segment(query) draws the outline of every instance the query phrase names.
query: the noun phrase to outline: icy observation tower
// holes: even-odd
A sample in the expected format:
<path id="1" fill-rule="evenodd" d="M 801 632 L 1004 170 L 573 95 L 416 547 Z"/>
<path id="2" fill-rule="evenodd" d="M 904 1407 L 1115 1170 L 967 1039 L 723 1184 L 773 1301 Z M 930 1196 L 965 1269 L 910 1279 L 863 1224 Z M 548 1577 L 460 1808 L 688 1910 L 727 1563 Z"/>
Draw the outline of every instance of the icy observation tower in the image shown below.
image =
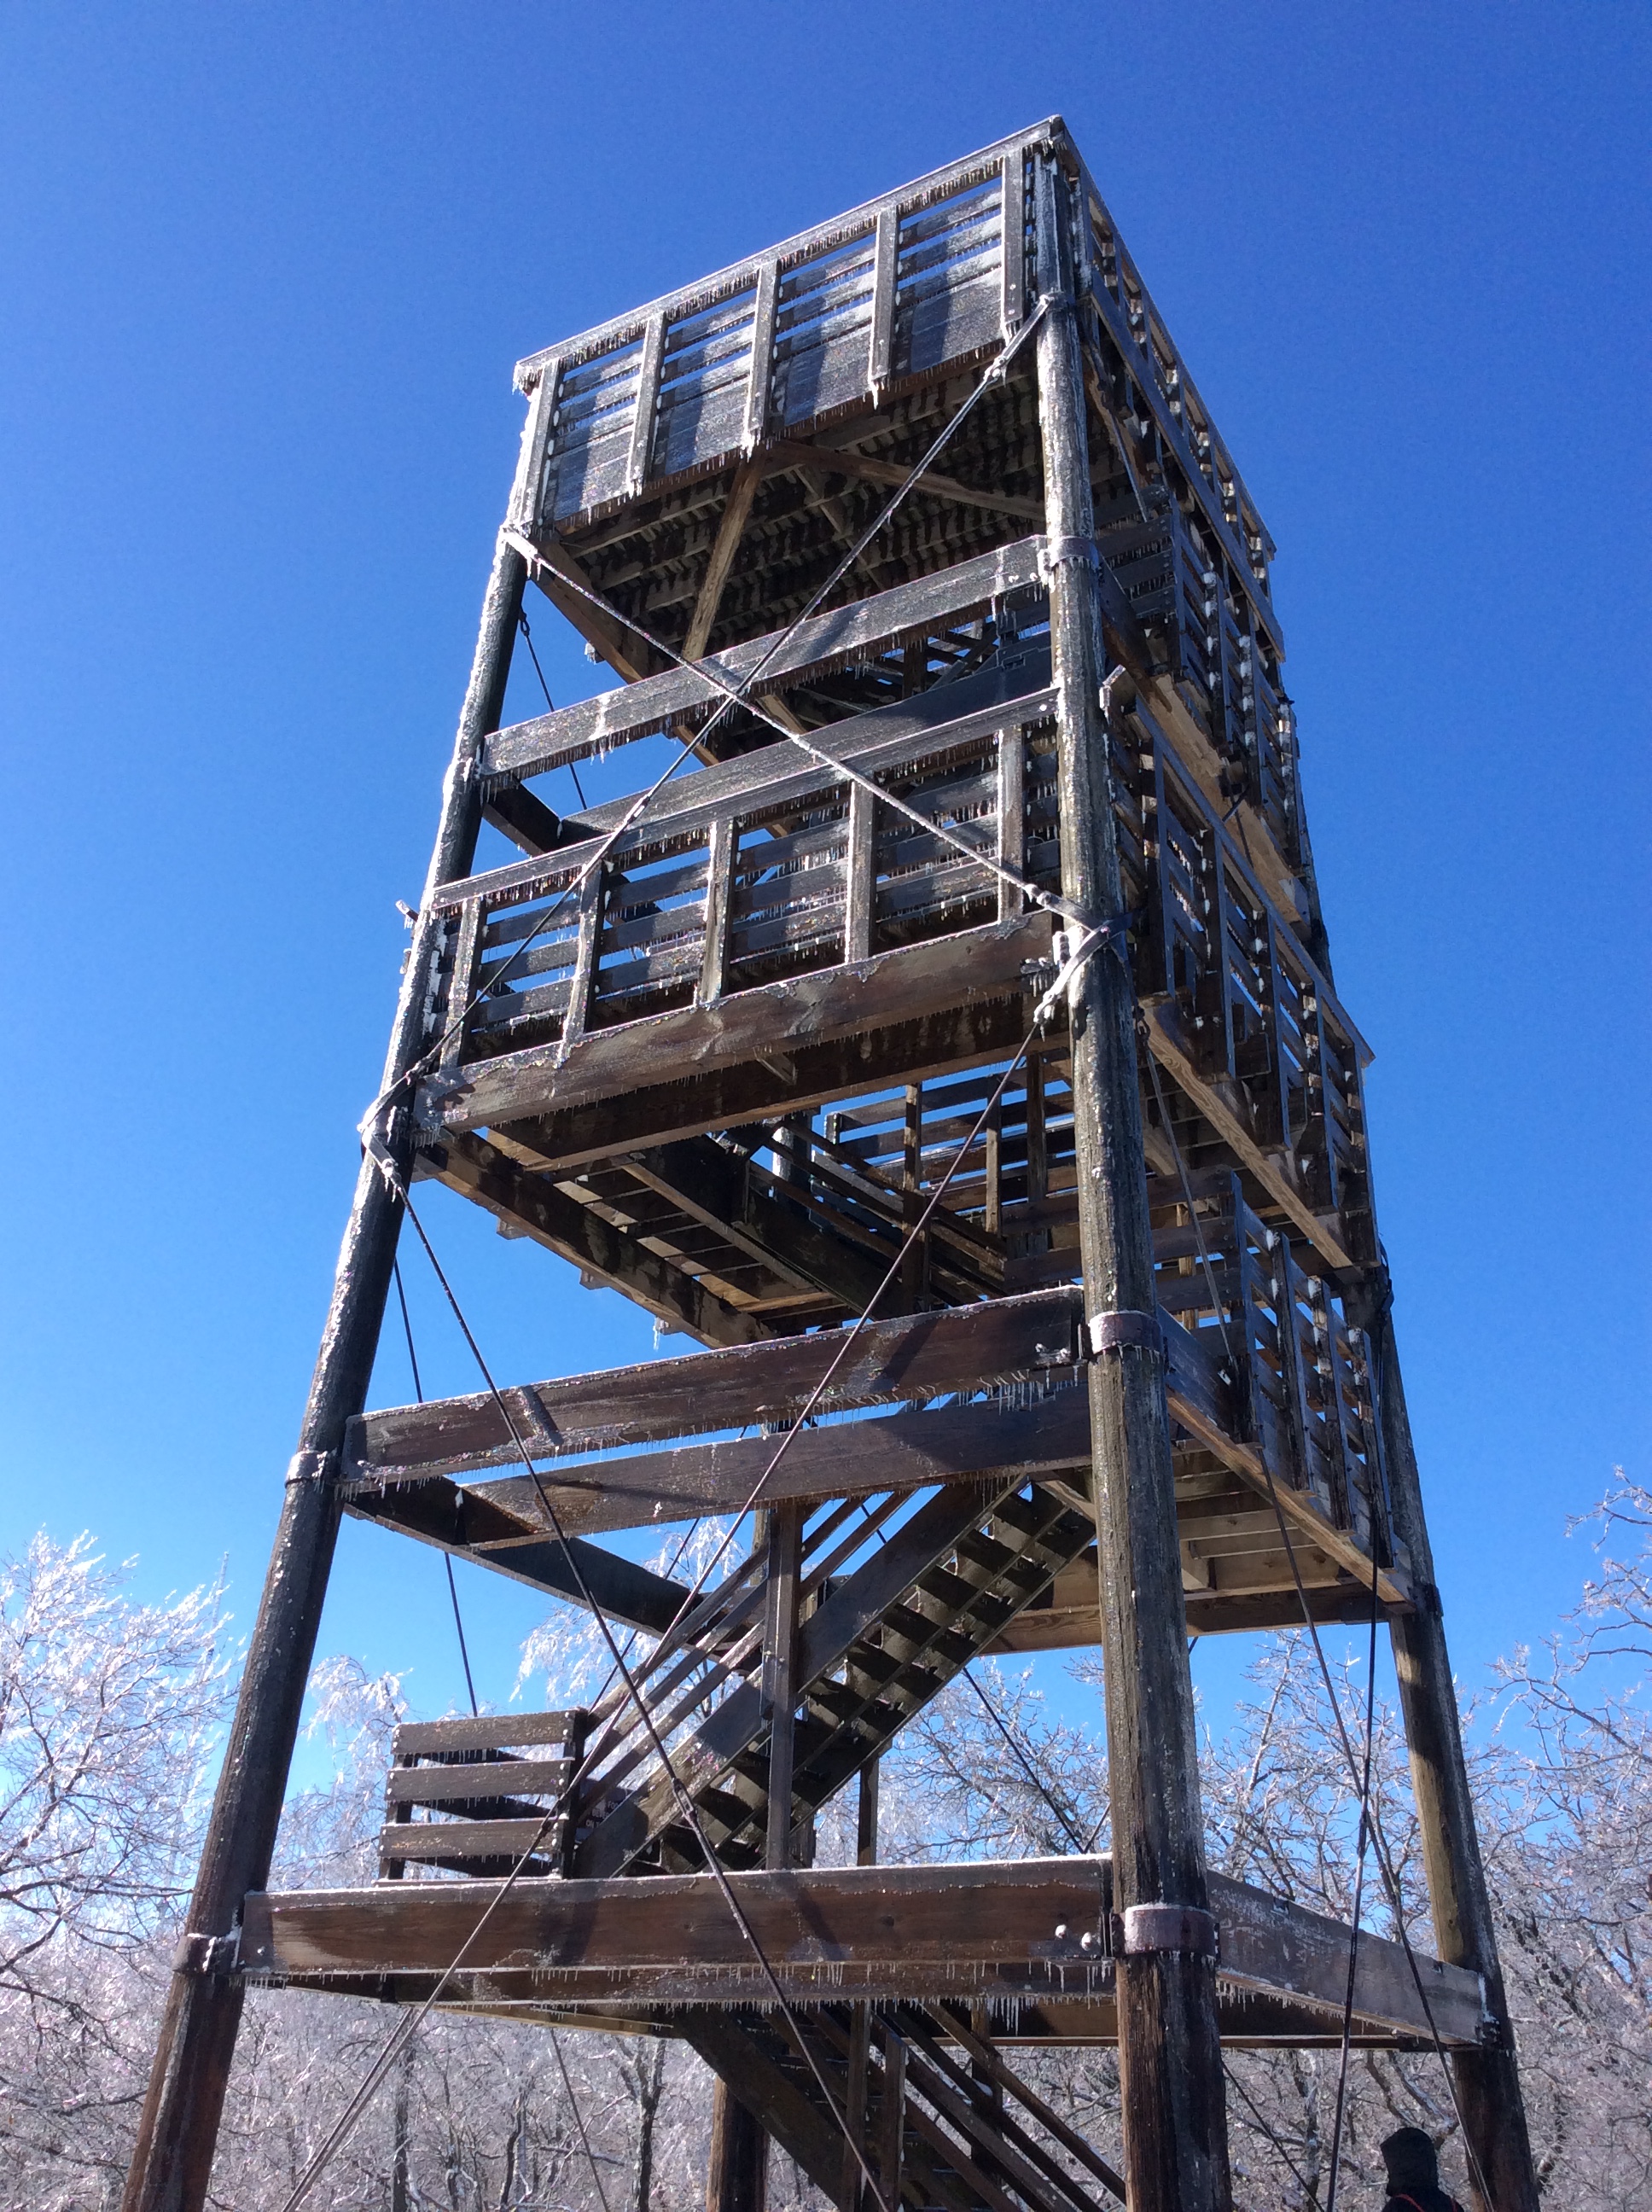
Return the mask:
<path id="1" fill-rule="evenodd" d="M 1352 2030 L 1364 2044 L 1445 2048 L 1485 2206 L 1531 2212 L 1537 2203 L 1374 1213 L 1358 1031 L 1335 993 L 1304 816 L 1265 527 L 1061 121 L 1055 118 L 519 365 L 528 417 L 367 1146 L 127 2190 L 128 2212 L 200 2207 L 246 1990 L 284 1985 L 683 2037 L 714 2072 L 713 2212 L 757 2212 L 771 2138 L 846 2212 L 1090 2212 L 1126 2189 L 1135 2212 L 1198 2212 L 1230 2204 L 1220 2045 L 1334 2042 L 1341 2033 L 1350 1931 L 1205 1869 L 1187 1639 L 1381 1615 L 1397 1660 L 1438 1957 L 1365 1935 L 1356 1948 Z M 404 1727 L 372 1888 L 270 1894 L 271 1850 L 340 1516 L 348 1513 L 590 1608 L 630 1660 L 592 1709 Z M 877 1763 L 905 1724 L 976 1656 L 1090 1645 L 1104 1653 L 1113 1850 L 1015 1863 L 878 1864 Z M 434 1178 L 554 1256 L 703 1348 L 616 1371 L 489 1385 L 463 1399 L 364 1413 L 398 1237 Z M 531 584 L 621 679 L 598 697 L 500 727 L 509 659 Z M 1014 2070 L 1018 2047 L 1117 2042 L 1126 2144 L 1122 2179 Z M 738 1516 L 738 1539 L 708 1580 L 648 1571 L 607 1539 L 704 1516 Z M 568 813 L 566 767 L 648 739 L 640 790 Z M 814 1865 L 815 1814 L 854 1784 L 860 1863 Z M 519 855 L 477 871 L 484 823 Z"/>

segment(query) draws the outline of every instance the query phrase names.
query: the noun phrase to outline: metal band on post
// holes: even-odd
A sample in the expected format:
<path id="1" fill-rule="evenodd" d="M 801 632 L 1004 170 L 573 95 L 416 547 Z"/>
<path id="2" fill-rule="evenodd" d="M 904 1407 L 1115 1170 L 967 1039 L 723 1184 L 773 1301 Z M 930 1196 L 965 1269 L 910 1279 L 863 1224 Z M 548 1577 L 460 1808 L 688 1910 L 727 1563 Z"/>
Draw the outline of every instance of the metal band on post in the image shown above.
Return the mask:
<path id="1" fill-rule="evenodd" d="M 1144 1956 L 1164 1953 L 1177 1953 L 1215 1960 L 1220 1959 L 1218 1923 L 1210 1912 L 1199 1908 L 1160 1903 L 1133 1905 L 1113 1917 L 1114 1954 L 1124 1957 Z"/>
<path id="2" fill-rule="evenodd" d="M 336 1469 L 339 1455 L 337 1451 L 299 1450 L 291 1457 L 284 1480 L 287 1486 L 324 1482 Z"/>
<path id="3" fill-rule="evenodd" d="M 1095 1354 L 1133 1345 L 1163 1358 L 1164 1347 L 1162 1328 L 1157 1314 L 1129 1310 L 1101 1311 L 1089 1318 L 1087 1325 L 1090 1350 Z"/>
<path id="4" fill-rule="evenodd" d="M 1046 536 L 1040 558 L 1040 566 L 1047 576 L 1055 567 L 1076 562 L 1094 570 L 1099 569 L 1101 560 L 1100 547 L 1092 537 L 1073 534 Z"/>
<path id="5" fill-rule="evenodd" d="M 191 1931 L 179 1939 L 172 1960 L 173 1972 L 197 1978 L 229 1973 L 239 1967 L 239 1934 L 234 1933 L 218 1936 Z"/>

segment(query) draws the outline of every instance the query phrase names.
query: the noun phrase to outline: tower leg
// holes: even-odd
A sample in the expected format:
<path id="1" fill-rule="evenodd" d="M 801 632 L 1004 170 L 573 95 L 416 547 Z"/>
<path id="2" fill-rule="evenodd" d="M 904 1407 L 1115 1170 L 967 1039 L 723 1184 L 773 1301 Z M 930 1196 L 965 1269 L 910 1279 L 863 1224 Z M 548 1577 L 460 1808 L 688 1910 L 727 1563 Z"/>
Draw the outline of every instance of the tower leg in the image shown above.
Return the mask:
<path id="1" fill-rule="evenodd" d="M 1089 1366 L 1116 1904 L 1125 1923 L 1127 1953 L 1116 1964 L 1126 2171 L 1132 2212 L 1226 2212 L 1230 2188 L 1192 1697 L 1163 1360 L 1143 1323 L 1140 1341 L 1121 1341 L 1093 1357 Z M 1122 890 L 1100 692 L 1103 667 L 1078 335 L 1064 267 L 1062 299 L 1048 312 L 1037 337 L 1060 793 L 1063 890 L 1096 921 L 1120 913 Z M 1157 1316 L 1138 1085 L 1133 987 L 1122 959 L 1105 947 L 1084 962 L 1069 994 L 1080 1238 L 1088 1315 Z M 1048 288 L 1057 235 L 1065 252 L 1065 185 L 1047 164 L 1040 206 L 1040 268 Z M 1191 1915 L 1133 1913 L 1132 1907 L 1191 1908 Z"/>
<path id="2" fill-rule="evenodd" d="M 1455 2051 L 1450 2057 L 1465 2125 L 1489 2194 L 1478 2199 L 1480 2212 L 1538 2212 L 1539 2195 L 1518 2075 L 1514 2033 L 1504 1991 L 1462 1744 L 1459 1713 L 1391 1316 L 1385 1299 L 1382 1311 L 1370 1316 L 1370 1332 L 1380 1380 L 1380 1420 L 1396 1533 L 1411 1551 L 1416 1612 L 1391 1621 L 1391 1634 L 1438 1958 L 1481 1974 L 1496 2040 L 1479 2050 Z"/>
<path id="3" fill-rule="evenodd" d="M 762 2128 L 720 2077 L 714 2082 L 711 2137 L 707 2182 L 706 2212 L 766 2212 L 768 2138 Z"/>
<path id="4" fill-rule="evenodd" d="M 274 1548 L 211 1814 L 184 1941 L 179 1947 L 123 2203 L 123 2212 L 197 2212 L 204 2201 L 243 2001 L 240 1978 L 222 1970 L 246 1893 L 263 1887 L 268 1874 L 338 1527 L 337 1462 L 345 1423 L 365 1402 L 403 1212 L 377 1167 L 364 1157 L 337 1268 L 333 1292 L 296 1453 L 288 1471 Z M 483 738 L 498 725 L 525 578 L 523 560 L 501 541 L 496 554 L 419 919 L 406 969 L 384 1077 L 386 1088 L 417 1060 L 424 1044 L 424 986 L 437 937 L 429 894 L 470 868 L 481 817 L 474 761 Z M 413 1133 L 408 1099 L 400 1096 L 380 1112 L 378 1133 L 404 1177 L 412 1164 Z"/>

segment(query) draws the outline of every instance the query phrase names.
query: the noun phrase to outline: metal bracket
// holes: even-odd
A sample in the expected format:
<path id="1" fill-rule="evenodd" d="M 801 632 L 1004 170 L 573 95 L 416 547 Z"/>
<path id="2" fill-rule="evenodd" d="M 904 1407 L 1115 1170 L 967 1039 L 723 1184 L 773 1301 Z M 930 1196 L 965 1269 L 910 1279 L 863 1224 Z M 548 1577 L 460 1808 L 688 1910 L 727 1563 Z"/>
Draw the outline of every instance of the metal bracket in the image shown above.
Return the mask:
<path id="1" fill-rule="evenodd" d="M 285 1480 L 287 1486 L 325 1481 L 337 1471 L 338 1455 L 336 1451 L 301 1450 L 294 1455 L 289 1463 Z"/>
<path id="2" fill-rule="evenodd" d="M 1219 1960 L 1219 1927 L 1212 1914 L 1201 1909 L 1166 1904 L 1149 1904 L 1133 1906 L 1113 1917 L 1113 1947 L 1115 1955 L 1128 1957 L 1175 1952 Z"/>
<path id="3" fill-rule="evenodd" d="M 185 1934 L 178 1943 L 173 1960 L 173 1971 L 198 1978 L 231 1973 L 239 1970 L 239 1931 L 233 1931 L 228 1934 L 216 1936 L 193 1932 Z"/>
<path id="4" fill-rule="evenodd" d="M 1046 538 L 1039 556 L 1040 570 L 1047 578 L 1056 567 L 1072 562 L 1078 562 L 1095 570 L 1099 568 L 1102 556 L 1096 542 L 1091 538 L 1075 535 L 1059 535 Z"/>
<path id="5" fill-rule="evenodd" d="M 1092 1354 L 1133 1345 L 1163 1357 L 1164 1353 L 1163 1332 L 1157 1314 L 1124 1310 L 1099 1312 L 1090 1316 L 1086 1325 Z"/>

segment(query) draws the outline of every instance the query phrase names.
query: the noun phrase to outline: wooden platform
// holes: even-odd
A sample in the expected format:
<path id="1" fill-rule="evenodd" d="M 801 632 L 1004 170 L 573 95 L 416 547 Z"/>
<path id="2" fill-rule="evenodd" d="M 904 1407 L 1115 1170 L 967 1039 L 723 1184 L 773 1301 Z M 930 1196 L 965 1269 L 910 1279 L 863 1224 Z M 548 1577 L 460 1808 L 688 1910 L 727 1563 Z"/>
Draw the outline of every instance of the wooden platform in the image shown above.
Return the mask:
<path id="1" fill-rule="evenodd" d="M 946 2000 L 993 2004 L 1009 2033 L 1105 2044 L 1114 2037 L 1111 1863 L 1105 1856 L 928 1867 L 785 1870 L 732 1875 L 739 1902 L 791 2002 L 801 2005 Z M 774 1993 L 711 1876 L 691 1875 L 636 1881 L 523 1880 L 509 1890 L 474 1937 L 450 1989 L 453 2003 L 558 2010 L 765 2004 Z M 241 1957 L 248 1978 L 284 1986 L 331 1988 L 408 2002 L 426 1993 L 475 1929 L 490 1890 L 483 1884 L 408 1880 L 369 1890 L 278 1893 L 247 1899 Z M 1224 2036 L 1260 2038 L 1338 2029 L 1347 1972 L 1348 1929 L 1321 1915 L 1213 1875 L 1211 1905 L 1218 1923 Z M 1360 1937 L 1355 2011 L 1361 2039 L 1409 2046 L 1429 2039 L 1429 2015 L 1447 2043 L 1473 2044 L 1484 2014 L 1477 1976 L 1419 1958 L 1426 2013 L 1400 1945 L 1368 1933 Z"/>

